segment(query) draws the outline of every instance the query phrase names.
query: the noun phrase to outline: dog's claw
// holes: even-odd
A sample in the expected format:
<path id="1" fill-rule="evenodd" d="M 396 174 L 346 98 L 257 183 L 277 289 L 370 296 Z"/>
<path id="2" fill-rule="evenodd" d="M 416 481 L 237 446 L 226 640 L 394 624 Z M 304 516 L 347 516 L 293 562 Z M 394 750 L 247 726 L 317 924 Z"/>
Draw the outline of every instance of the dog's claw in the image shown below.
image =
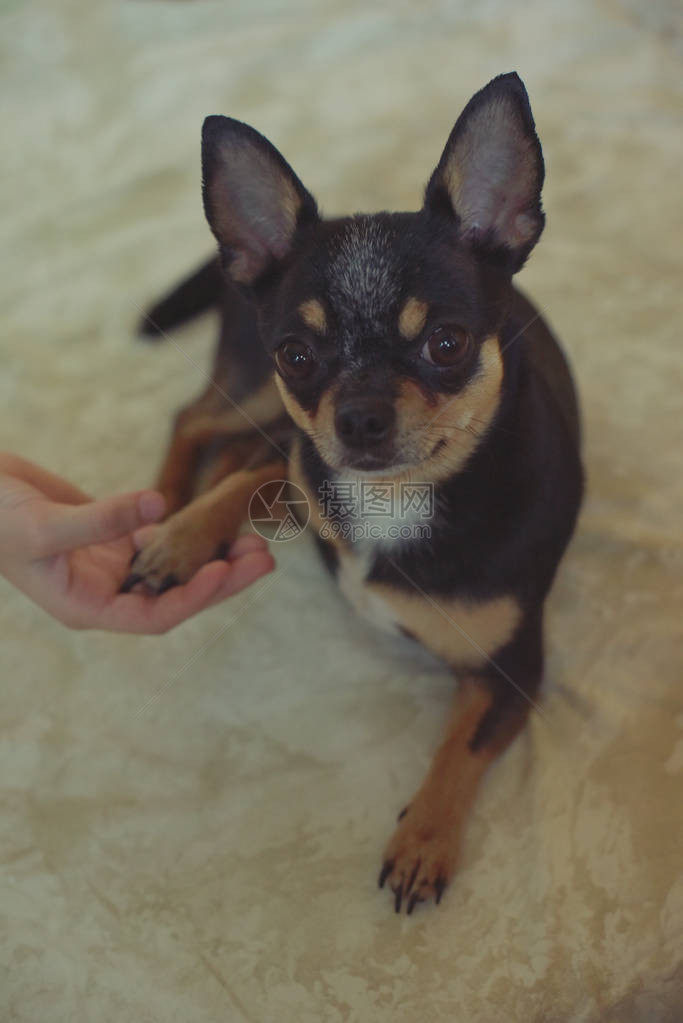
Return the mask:
<path id="1" fill-rule="evenodd" d="M 403 895 L 403 884 L 401 883 L 398 888 L 395 892 L 395 902 L 394 906 L 396 914 L 400 913 L 402 903 Z"/>
<path id="2" fill-rule="evenodd" d="M 130 573 L 124 581 L 119 589 L 119 593 L 123 594 L 128 593 L 133 589 L 133 587 L 143 580 L 143 576 L 138 573 Z"/>
<path id="3" fill-rule="evenodd" d="M 384 885 L 388 876 L 393 868 L 393 861 L 389 860 L 384 863 L 384 864 L 380 873 L 378 881 L 378 887 L 381 889 Z"/>
<path id="4" fill-rule="evenodd" d="M 438 905 L 440 902 L 444 892 L 447 883 L 445 879 L 441 877 L 438 877 L 434 884 L 434 887 L 436 892 L 435 903 Z"/>
<path id="5" fill-rule="evenodd" d="M 410 898 L 407 907 L 406 914 L 411 915 L 414 909 L 418 902 L 422 901 L 418 892 L 414 892 Z"/>
<path id="6" fill-rule="evenodd" d="M 165 577 L 157 591 L 158 596 L 179 585 L 179 580 L 176 575 L 170 573 Z"/>
<path id="7" fill-rule="evenodd" d="M 408 882 L 405 889 L 405 896 L 409 895 L 416 879 L 419 868 L 422 860 L 418 859 L 409 878 Z"/>
<path id="8" fill-rule="evenodd" d="M 400 822 L 406 815 L 408 811 L 410 805 L 406 805 L 401 811 L 399 814 L 397 818 L 397 822 Z"/>

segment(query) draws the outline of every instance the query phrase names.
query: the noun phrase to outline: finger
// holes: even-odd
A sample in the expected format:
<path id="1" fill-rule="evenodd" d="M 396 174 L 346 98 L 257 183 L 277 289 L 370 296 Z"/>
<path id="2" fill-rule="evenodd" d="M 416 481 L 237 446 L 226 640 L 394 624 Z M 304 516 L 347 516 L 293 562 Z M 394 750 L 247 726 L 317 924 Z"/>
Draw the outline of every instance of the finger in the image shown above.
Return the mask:
<path id="1" fill-rule="evenodd" d="M 210 602 L 213 605 L 221 602 L 227 598 L 234 595 L 252 584 L 258 579 L 272 571 L 276 565 L 274 559 L 268 551 L 256 551 L 241 556 L 231 563 L 231 572 L 213 595 Z"/>
<path id="2" fill-rule="evenodd" d="M 43 557 L 80 547 L 116 539 L 132 532 L 143 525 L 157 520 L 164 513 L 165 503 L 162 495 L 151 490 L 116 496 L 76 506 L 59 506 L 48 509 L 42 522 L 37 544 L 40 552 L 35 557 Z"/>
<path id="3" fill-rule="evenodd" d="M 258 534 L 252 533 L 241 535 L 232 545 L 228 552 L 228 556 L 229 560 L 235 560 L 245 554 L 268 550 L 268 546 L 266 540 Z"/>
<path id="4" fill-rule="evenodd" d="M 156 601 L 155 606 L 148 606 L 147 627 L 135 631 L 165 632 L 207 607 L 218 603 L 242 590 L 274 568 L 274 559 L 266 551 L 243 555 L 234 562 L 214 561 L 207 564 L 186 584 L 171 590 L 159 597 L 143 598 L 149 601 Z"/>
<path id="5" fill-rule="evenodd" d="M 210 605 L 229 577 L 233 569 L 229 563 L 224 561 L 213 561 L 202 567 L 188 583 L 172 589 L 156 598 L 156 605 L 151 611 L 155 629 L 164 632 L 169 630 Z"/>
<path id="6" fill-rule="evenodd" d="M 213 561 L 202 567 L 188 583 L 170 590 L 160 596 L 130 593 L 117 595 L 91 625 L 95 628 L 143 634 L 157 634 L 166 632 L 205 608 L 219 602 L 243 589 L 274 568 L 274 560 L 268 552 L 255 552 L 243 555 L 233 562 Z"/>
<path id="7" fill-rule="evenodd" d="M 150 542 L 154 536 L 156 531 L 159 528 L 157 523 L 149 525 L 143 526 L 135 530 L 132 536 L 134 546 L 136 550 L 140 550 Z"/>
<path id="8" fill-rule="evenodd" d="M 199 571 L 187 584 L 173 588 L 160 596 L 141 593 L 118 594 L 100 614 L 94 627 L 115 631 L 148 634 L 157 634 L 167 631 L 207 606 L 231 571 L 230 563 L 216 561 L 202 567 Z"/>

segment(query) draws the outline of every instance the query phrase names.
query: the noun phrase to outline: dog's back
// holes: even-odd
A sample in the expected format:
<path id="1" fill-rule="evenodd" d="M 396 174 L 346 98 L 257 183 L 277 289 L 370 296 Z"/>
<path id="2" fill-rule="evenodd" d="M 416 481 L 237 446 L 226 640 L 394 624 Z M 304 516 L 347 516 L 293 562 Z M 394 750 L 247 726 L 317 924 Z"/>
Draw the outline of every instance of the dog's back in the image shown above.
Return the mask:
<path id="1" fill-rule="evenodd" d="M 567 360 L 557 339 L 544 319 L 527 297 L 515 287 L 514 296 L 509 318 L 509 327 L 513 336 L 520 335 L 517 340 L 523 345 L 526 358 L 534 371 L 544 382 L 560 411 L 575 445 L 579 448 L 581 433 L 578 401 L 571 371 Z"/>

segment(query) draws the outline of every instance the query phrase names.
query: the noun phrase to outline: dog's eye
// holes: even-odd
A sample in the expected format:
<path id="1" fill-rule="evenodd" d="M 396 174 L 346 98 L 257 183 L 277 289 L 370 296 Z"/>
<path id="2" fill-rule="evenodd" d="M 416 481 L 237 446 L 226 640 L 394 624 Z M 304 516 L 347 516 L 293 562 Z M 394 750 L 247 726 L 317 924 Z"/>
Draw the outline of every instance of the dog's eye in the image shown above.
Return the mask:
<path id="1" fill-rule="evenodd" d="M 292 339 L 281 344 L 274 354 L 279 369 L 283 376 L 302 380 L 311 375 L 317 364 L 316 356 L 307 345 L 300 341 Z"/>
<path id="2" fill-rule="evenodd" d="M 445 327 L 439 327 L 432 332 L 422 349 L 421 356 L 428 362 L 439 367 L 453 367 L 465 362 L 471 351 L 472 343 L 472 337 L 463 329 L 456 326 L 449 326 Z"/>

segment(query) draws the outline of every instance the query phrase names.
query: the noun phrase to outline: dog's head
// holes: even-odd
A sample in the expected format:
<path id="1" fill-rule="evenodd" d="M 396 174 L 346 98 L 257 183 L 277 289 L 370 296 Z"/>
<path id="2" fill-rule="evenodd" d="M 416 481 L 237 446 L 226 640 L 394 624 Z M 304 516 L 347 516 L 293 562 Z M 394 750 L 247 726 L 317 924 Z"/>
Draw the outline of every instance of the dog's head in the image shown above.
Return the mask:
<path id="1" fill-rule="evenodd" d="M 234 282 L 251 293 L 259 305 L 262 340 L 274 357 L 282 398 L 293 419 L 311 437 L 324 461 L 335 470 L 351 469 L 375 476 L 417 470 L 434 479 L 450 475 L 464 462 L 496 413 L 504 374 L 499 338 L 513 273 L 520 268 L 542 232 L 544 221 L 540 198 L 544 174 L 542 154 L 524 85 L 515 73 L 496 78 L 472 98 L 457 121 L 428 184 L 422 209 L 415 213 L 385 213 L 322 221 L 314 200 L 277 150 L 251 127 L 226 117 L 208 117 L 203 128 L 203 191 L 207 219 L 219 243 L 225 269 Z"/>

